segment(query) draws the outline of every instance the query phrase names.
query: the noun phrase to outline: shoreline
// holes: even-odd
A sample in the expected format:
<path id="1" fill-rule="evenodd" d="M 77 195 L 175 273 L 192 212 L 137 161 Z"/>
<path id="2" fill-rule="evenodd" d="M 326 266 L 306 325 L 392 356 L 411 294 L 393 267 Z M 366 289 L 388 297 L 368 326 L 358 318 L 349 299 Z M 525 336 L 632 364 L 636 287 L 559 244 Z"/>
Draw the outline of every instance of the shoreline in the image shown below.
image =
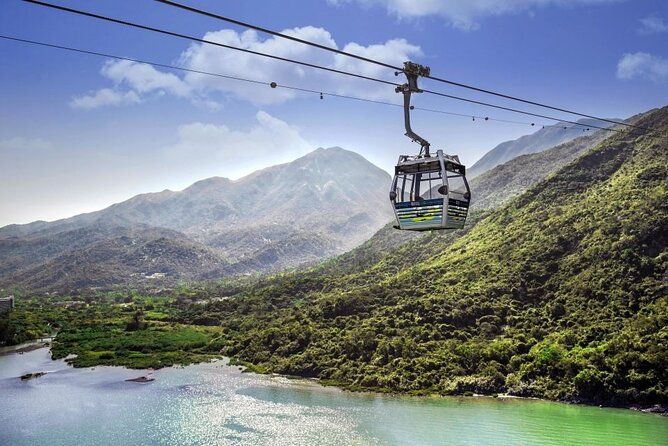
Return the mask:
<path id="1" fill-rule="evenodd" d="M 6 394 L 6 409 L 0 417 L 7 428 L 0 435 L 0 444 L 32 445 L 71 444 L 74 437 L 82 445 L 133 443 L 139 438 L 149 443 L 246 444 L 358 444 L 362 445 L 383 444 L 541 444 L 558 446 L 577 435 L 578 445 L 625 446 L 629 444 L 662 444 L 656 440 L 668 435 L 667 418 L 649 417 L 627 411 L 564 406 L 553 402 L 536 400 L 446 397 L 418 398 L 391 394 L 349 393 L 335 387 L 322 387 L 316 380 L 290 379 L 282 375 L 245 374 L 221 360 L 184 367 L 166 367 L 155 372 L 155 382 L 137 383 L 124 381 L 145 373 L 116 366 L 89 367 L 76 370 L 60 360 L 51 361 L 47 348 L 21 355 L 2 358 L 4 379 L 0 379 L 0 393 Z M 18 377 L 26 371 L 52 371 L 35 381 L 21 382 Z"/>
<path id="2" fill-rule="evenodd" d="M 484 398 L 533 401 L 538 401 L 595 408 L 628 410 L 665 417 L 668 417 L 668 407 L 658 403 L 649 406 L 645 406 L 637 404 L 623 405 L 607 405 L 587 402 L 583 400 L 572 399 L 554 400 L 545 398 L 513 395 L 507 393 L 485 394 L 445 394 L 421 392 L 414 393 L 406 392 L 400 392 L 387 389 L 365 389 L 349 386 L 344 383 L 338 383 L 323 381 L 318 378 L 310 378 L 291 375 L 284 375 L 274 374 L 278 376 L 283 376 L 289 379 L 297 379 L 311 381 L 325 387 L 337 388 L 344 392 L 390 396 L 412 397 L 419 398 Z"/>
<path id="3" fill-rule="evenodd" d="M 205 364 L 220 361 L 226 366 L 238 368 L 242 368 L 242 373 L 252 373 L 259 376 L 278 377 L 293 381 L 300 381 L 305 384 L 315 385 L 324 389 L 329 388 L 345 392 L 382 396 L 428 398 L 483 398 L 536 401 L 591 407 L 631 410 L 637 412 L 668 417 L 668 407 L 660 404 L 645 406 L 636 404 L 615 406 L 590 403 L 579 400 L 553 400 L 544 398 L 520 396 L 505 393 L 491 394 L 457 394 L 447 395 L 436 393 L 420 392 L 414 393 L 393 391 L 388 389 L 367 389 L 351 386 L 344 383 L 294 375 L 287 375 L 261 371 L 251 364 L 228 357 L 222 355 L 220 358 L 207 361 L 202 361 L 185 365 L 178 364 L 162 367 L 175 369 L 190 365 Z M 16 346 L 10 351 L 0 351 L 0 356 L 15 354 L 47 348 L 51 354 L 49 342 L 42 339 L 53 339 L 54 338 L 43 338 L 38 341 L 34 341 Z M 128 370 L 139 371 L 145 370 L 151 373 L 156 370 L 152 368 L 142 369 L 136 369 L 122 365 L 99 364 L 85 367 L 77 367 L 62 358 L 50 359 L 55 360 L 64 360 L 67 365 L 75 369 L 83 369 L 102 366 L 109 367 L 120 367 Z"/>
<path id="4" fill-rule="evenodd" d="M 53 337 L 45 337 L 37 340 L 30 341 L 20 344 L 9 346 L 0 347 L 0 356 L 4 356 L 16 353 L 16 354 L 20 354 L 31 351 L 50 346 L 50 343 L 53 339 Z"/>

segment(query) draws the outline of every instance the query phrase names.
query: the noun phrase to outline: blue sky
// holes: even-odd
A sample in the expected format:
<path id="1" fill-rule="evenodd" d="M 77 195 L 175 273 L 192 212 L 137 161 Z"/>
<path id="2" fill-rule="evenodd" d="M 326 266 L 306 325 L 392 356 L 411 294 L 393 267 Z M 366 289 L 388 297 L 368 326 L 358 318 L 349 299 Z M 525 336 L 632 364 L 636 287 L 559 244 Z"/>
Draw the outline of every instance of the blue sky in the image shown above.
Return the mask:
<path id="1" fill-rule="evenodd" d="M 199 179 L 215 175 L 236 178 L 258 168 L 291 160 L 319 146 L 339 146 L 356 151 L 388 171 L 400 153 L 411 153 L 418 148 L 403 136 L 401 109 L 379 105 L 299 94 L 149 67 L 0 40 L 3 63 L 0 69 L 0 172 L 4 185 L 0 193 L 0 225 L 58 218 L 98 209 L 138 193 L 182 188 Z M 210 0 L 188 0 L 189 4 L 313 40 L 399 64 L 405 57 L 430 66 L 436 75 L 602 116 L 624 117 L 668 103 L 668 6 L 664 0 L 316 0 L 223 2 Z M 212 47 L 76 16 L 12 0 L 5 0 L 0 7 L 0 34 L 327 91 L 390 101 L 401 100 L 389 87 L 380 87 Z M 247 47 L 392 79 L 392 72 L 256 33 L 149 1 L 57 0 L 61 4 Z M 531 132 L 531 126 L 480 121 L 416 111 L 413 127 L 438 147 L 470 164 L 498 143 Z M 420 94 L 414 104 L 454 112 L 530 122 L 530 118 Z M 519 105 L 426 80 L 421 85 L 453 94 L 514 106 Z"/>

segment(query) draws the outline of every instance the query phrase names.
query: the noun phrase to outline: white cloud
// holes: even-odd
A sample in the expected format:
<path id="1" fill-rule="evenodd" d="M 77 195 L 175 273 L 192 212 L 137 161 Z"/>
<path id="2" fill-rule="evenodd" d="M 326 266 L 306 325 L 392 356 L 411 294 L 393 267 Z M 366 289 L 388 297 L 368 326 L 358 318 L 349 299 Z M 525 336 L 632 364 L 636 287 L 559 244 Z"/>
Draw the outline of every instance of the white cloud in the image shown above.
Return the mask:
<path id="1" fill-rule="evenodd" d="M 265 86 L 197 73 L 189 72 L 181 76 L 160 71 L 150 65 L 121 60 L 106 62 L 100 73 L 114 83 L 114 89 L 104 89 L 99 91 L 96 98 L 87 96 L 73 100 L 73 105 L 82 108 L 91 108 L 104 105 L 119 105 L 137 102 L 147 94 L 166 94 L 190 100 L 194 104 L 211 109 L 219 108 L 219 103 L 211 97 L 220 94 L 249 101 L 257 105 L 279 103 L 305 94 L 296 91 L 282 88 L 275 89 Z M 225 49 L 209 44 L 193 44 L 179 56 L 179 65 L 189 69 L 293 86 L 307 89 L 345 94 L 355 94 L 370 99 L 395 99 L 396 95 L 392 87 L 382 84 L 375 85 L 369 82 L 260 56 Z M 396 81 L 392 71 L 388 69 L 277 37 L 261 38 L 256 31 L 238 32 L 226 29 L 205 33 L 204 39 L 224 44 L 366 75 Z M 420 47 L 412 44 L 403 39 L 392 39 L 384 43 L 365 46 L 352 42 L 345 45 L 344 50 L 400 66 L 405 61 L 421 55 Z M 286 34 L 335 48 L 339 48 L 329 32 L 321 28 L 308 26 L 281 31 Z M 126 87 L 133 97 L 122 97 L 117 91 Z"/>
<path id="2" fill-rule="evenodd" d="M 189 97 L 191 93 L 191 87 L 174 74 L 170 73 L 165 73 L 157 70 L 151 65 L 124 60 L 113 60 L 105 62 L 101 72 L 104 76 L 111 80 L 117 85 L 125 85 L 137 93 L 148 93 L 158 91 L 163 91 L 181 97 Z"/>
<path id="3" fill-rule="evenodd" d="M 49 150 L 53 148 L 52 143 L 40 138 L 34 138 L 15 137 L 8 139 L 0 140 L 0 150 L 24 151 L 29 150 Z"/>
<path id="4" fill-rule="evenodd" d="M 181 63 L 192 69 L 260 80 L 320 91 L 329 91 L 337 93 L 353 93 L 372 99 L 395 97 L 393 90 L 386 85 L 376 86 L 365 81 L 254 55 L 225 50 L 208 44 L 192 45 L 181 57 Z M 295 59 L 342 70 L 352 71 L 369 76 L 394 79 L 393 74 L 390 70 L 277 37 L 263 39 L 254 31 L 238 33 L 229 29 L 207 33 L 203 39 L 287 58 Z M 189 72 L 185 78 L 186 82 L 202 92 L 222 92 L 259 104 L 268 104 L 280 102 L 293 98 L 299 94 L 293 90 L 275 89 Z M 394 39 L 381 44 L 363 46 L 356 43 L 347 43 L 343 50 L 399 65 L 404 61 L 421 54 L 420 48 L 402 39 Z M 325 29 L 309 26 L 281 31 L 286 34 L 334 48 L 339 48 L 329 32 Z"/>
<path id="5" fill-rule="evenodd" d="M 641 27 L 637 30 L 641 34 L 652 34 L 666 32 L 668 31 L 668 24 L 666 24 L 662 18 L 654 14 L 645 17 L 639 20 Z"/>
<path id="6" fill-rule="evenodd" d="M 299 85 L 305 76 L 305 68 L 285 62 L 273 60 L 260 56 L 224 49 L 208 44 L 194 44 L 180 56 L 181 65 L 197 70 L 254 79 L 267 82 L 289 83 Z M 275 37 L 262 40 L 254 30 L 238 33 L 232 30 L 221 30 L 205 33 L 203 39 L 287 58 L 309 61 L 313 63 L 327 64 L 327 59 L 333 59 L 323 51 L 318 51 L 311 47 Z M 186 73 L 185 80 L 200 91 L 229 93 L 236 97 L 248 100 L 257 104 L 266 104 L 279 102 L 295 97 L 295 92 L 283 89 L 271 89 L 267 87 L 195 73 Z M 290 35 L 306 38 L 320 44 L 336 46 L 328 31 L 307 26 L 298 30 L 286 30 Z"/>
<path id="7" fill-rule="evenodd" d="M 124 92 L 107 88 L 104 88 L 90 94 L 76 97 L 75 96 L 69 104 L 74 108 L 89 110 L 105 106 L 117 106 L 140 103 L 140 96 L 134 91 L 130 90 Z"/>
<path id="8" fill-rule="evenodd" d="M 141 102 L 142 96 L 152 92 L 158 95 L 170 94 L 183 98 L 191 98 L 194 103 L 210 108 L 215 108 L 215 105 L 192 95 L 191 87 L 180 78 L 172 73 L 165 73 L 157 70 L 151 65 L 124 60 L 107 60 L 101 70 L 101 75 L 114 82 L 114 89 L 104 88 L 90 94 L 72 98 L 71 107 L 88 110 L 105 106 L 119 106 L 135 104 Z M 127 91 L 122 91 L 125 87 Z"/>
<path id="9" fill-rule="evenodd" d="M 668 80 L 668 59 L 643 52 L 638 52 L 634 53 L 627 53 L 622 56 L 617 65 L 617 78 L 627 80 L 637 78 L 645 78 L 656 82 Z"/>
<path id="10" fill-rule="evenodd" d="M 422 54 L 420 47 L 409 43 L 404 39 L 393 39 L 381 44 L 376 44 L 365 47 L 356 43 L 349 43 L 342 49 L 344 51 L 365 57 L 370 59 L 377 60 L 401 67 L 404 62 Z M 345 82 L 341 82 L 339 75 L 334 81 L 333 89 L 339 93 L 356 94 L 372 99 L 396 99 L 396 94 L 393 88 L 385 84 L 380 84 L 371 86 L 369 81 L 353 79 L 349 79 Z M 334 65 L 336 69 L 357 73 L 370 77 L 381 78 L 395 82 L 404 82 L 403 78 L 394 77 L 393 72 L 385 68 L 346 56 L 336 54 Z"/>
<path id="11" fill-rule="evenodd" d="M 263 111 L 258 111 L 256 115 L 256 124 L 246 131 L 231 129 L 225 125 L 198 122 L 182 125 L 178 129 L 178 142 L 164 151 L 173 160 L 186 159 L 190 162 L 197 159 L 201 164 L 220 165 L 225 176 L 236 178 L 262 167 L 289 161 L 313 150 L 313 146 L 301 136 L 299 129 Z"/>
<path id="12" fill-rule="evenodd" d="M 479 28 L 479 19 L 489 16 L 495 16 L 526 11 L 532 12 L 532 8 L 544 7 L 552 5 L 559 6 L 574 6 L 590 4 L 607 3 L 625 0 L 327 0 L 331 4 L 338 5 L 344 3 L 356 2 L 366 6 L 380 5 L 386 8 L 388 12 L 400 18 L 417 18 L 429 16 L 439 16 L 443 18 L 453 27 L 464 30 L 474 30 Z"/>

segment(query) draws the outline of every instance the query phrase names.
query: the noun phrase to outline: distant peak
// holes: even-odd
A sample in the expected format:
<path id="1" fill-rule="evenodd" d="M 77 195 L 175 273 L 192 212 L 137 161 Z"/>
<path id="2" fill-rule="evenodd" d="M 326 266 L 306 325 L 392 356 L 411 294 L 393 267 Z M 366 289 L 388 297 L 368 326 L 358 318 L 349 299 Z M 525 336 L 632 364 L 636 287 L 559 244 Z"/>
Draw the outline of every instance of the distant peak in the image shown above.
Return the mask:
<path id="1" fill-rule="evenodd" d="M 338 146 L 332 146 L 334 147 L 330 147 L 326 148 L 320 147 L 306 155 L 316 154 L 335 153 L 342 153 L 340 152 L 349 153 L 356 153 L 342 148 Z"/>
<path id="2" fill-rule="evenodd" d="M 194 183 L 186 189 L 191 191 L 195 190 L 199 190 L 206 189 L 211 187 L 224 186 L 232 183 L 231 179 L 224 177 L 215 176 L 201 180 Z"/>
<path id="3" fill-rule="evenodd" d="M 295 166 L 301 166 L 313 162 L 323 161 L 328 162 L 361 164 L 372 164 L 366 158 L 357 152 L 341 148 L 337 146 L 326 148 L 319 148 L 287 164 Z"/>

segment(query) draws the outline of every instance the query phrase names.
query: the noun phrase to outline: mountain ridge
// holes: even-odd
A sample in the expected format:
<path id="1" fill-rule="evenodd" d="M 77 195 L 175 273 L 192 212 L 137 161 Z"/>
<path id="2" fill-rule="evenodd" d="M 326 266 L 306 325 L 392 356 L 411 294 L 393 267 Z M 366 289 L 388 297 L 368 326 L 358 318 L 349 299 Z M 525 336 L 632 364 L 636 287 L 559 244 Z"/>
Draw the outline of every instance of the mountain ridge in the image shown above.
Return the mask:
<path id="1" fill-rule="evenodd" d="M 192 250 L 192 254 L 205 252 L 218 258 L 219 266 L 211 259 L 207 264 L 210 270 L 223 274 L 243 274 L 288 268 L 305 263 L 312 263 L 343 252 L 363 242 L 392 217 L 391 207 L 376 205 L 382 198 L 384 202 L 391 179 L 387 173 L 356 153 L 340 148 L 320 148 L 291 162 L 265 168 L 236 180 L 219 177 L 212 177 L 198 181 L 180 191 L 165 190 L 154 193 L 139 194 L 101 210 L 51 222 L 35 222 L 25 225 L 11 225 L 0 229 L 0 258 L 9 266 L 0 272 L 0 284 L 10 286 L 12 278 L 21 277 L 24 284 L 28 276 L 16 274 L 21 269 L 35 271 L 57 256 L 71 251 L 61 240 L 69 240 L 74 249 L 85 249 L 88 242 L 118 250 L 120 245 L 100 244 L 101 238 L 118 239 L 133 227 L 146 227 L 167 231 L 165 237 Z M 201 277 L 189 267 L 181 274 L 176 274 L 172 279 L 189 279 Z M 85 228 L 92 229 L 79 241 L 72 240 L 72 235 Z M 115 269 L 125 271 L 120 261 L 114 260 Z M 43 247 L 26 255 L 32 245 Z M 73 259 L 86 253 L 81 251 L 69 255 Z M 151 237 L 150 230 L 137 235 Z M 120 279 L 122 274 L 112 274 L 108 276 Z"/>
<path id="2" fill-rule="evenodd" d="M 546 149 L 562 144 L 589 133 L 593 134 L 602 132 L 607 135 L 608 131 L 585 127 L 581 125 L 595 125 L 599 127 L 609 128 L 614 124 L 593 119 L 586 118 L 575 121 L 580 125 L 562 122 L 549 126 L 544 126 L 532 134 L 524 135 L 516 139 L 502 142 L 487 152 L 467 170 L 467 175 L 472 179 L 485 172 L 518 156 L 540 152 Z M 611 119 L 616 121 L 623 122 L 619 119 Z"/>

